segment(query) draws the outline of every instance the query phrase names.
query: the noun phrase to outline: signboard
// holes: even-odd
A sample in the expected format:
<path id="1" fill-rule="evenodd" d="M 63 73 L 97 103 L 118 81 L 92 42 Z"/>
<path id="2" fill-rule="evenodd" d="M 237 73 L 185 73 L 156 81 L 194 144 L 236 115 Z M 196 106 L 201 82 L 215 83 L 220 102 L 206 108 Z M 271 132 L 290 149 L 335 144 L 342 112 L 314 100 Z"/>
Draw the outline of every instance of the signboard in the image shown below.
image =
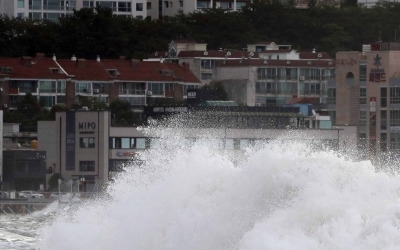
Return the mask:
<path id="1" fill-rule="evenodd" d="M 370 97 L 370 112 L 376 112 L 376 97 Z"/>
<path id="2" fill-rule="evenodd" d="M 369 81 L 372 82 L 385 82 L 386 80 L 386 74 L 384 70 L 385 69 L 379 68 L 382 66 L 382 62 L 381 61 L 382 57 L 377 54 L 376 55 L 373 59 L 373 66 L 377 67 L 376 68 L 372 68 L 369 74 Z"/>

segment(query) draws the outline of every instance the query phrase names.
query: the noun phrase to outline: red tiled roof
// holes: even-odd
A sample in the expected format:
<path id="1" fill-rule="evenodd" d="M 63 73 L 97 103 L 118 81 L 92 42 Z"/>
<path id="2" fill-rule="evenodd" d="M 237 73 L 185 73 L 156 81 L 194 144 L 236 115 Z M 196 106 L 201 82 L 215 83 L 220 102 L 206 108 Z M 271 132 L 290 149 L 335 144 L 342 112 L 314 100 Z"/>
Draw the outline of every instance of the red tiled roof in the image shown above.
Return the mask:
<path id="1" fill-rule="evenodd" d="M 51 69 L 59 69 L 59 68 L 55 61 L 50 58 L 41 58 L 23 57 L 18 58 L 0 58 L 0 67 L 7 67 L 12 68 L 12 73 L 8 74 L 7 73 L 8 77 L 13 78 L 38 79 L 63 79 L 67 77 L 61 71 L 57 72 L 58 70 L 53 72 Z"/>
<path id="2" fill-rule="evenodd" d="M 0 58 L 0 67 L 7 67 L 12 68 L 12 73 L 6 74 L 10 78 L 41 79 L 61 79 L 72 78 L 81 81 L 109 81 L 114 79 L 126 81 L 153 81 L 176 82 L 200 83 L 199 79 L 194 75 L 188 67 L 181 66 L 177 64 L 156 62 L 144 62 L 136 60 L 119 60 L 103 59 L 99 61 L 78 59 L 75 61 L 68 59 L 62 59 L 55 61 L 50 58 L 32 58 L 24 57 L 24 59 L 18 58 Z M 116 74 L 111 74 L 110 70 L 118 73 Z M 58 69 L 54 72 L 50 69 Z"/>

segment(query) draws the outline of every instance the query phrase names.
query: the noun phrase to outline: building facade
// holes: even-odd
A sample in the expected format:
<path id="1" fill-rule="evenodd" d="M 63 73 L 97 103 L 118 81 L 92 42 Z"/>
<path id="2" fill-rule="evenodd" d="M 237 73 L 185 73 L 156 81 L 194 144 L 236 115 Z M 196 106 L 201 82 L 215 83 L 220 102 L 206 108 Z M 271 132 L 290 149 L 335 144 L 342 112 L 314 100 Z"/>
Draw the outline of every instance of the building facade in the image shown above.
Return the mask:
<path id="1" fill-rule="evenodd" d="M 386 161 L 395 160 L 400 151 L 400 105 L 400 46 L 398 43 L 376 43 L 363 47 L 366 49 L 361 52 L 338 52 L 336 59 L 336 97 L 337 101 L 336 106 L 337 112 L 336 123 L 339 125 L 353 125 L 358 127 L 358 149 L 363 153 L 364 157 L 372 160 L 378 164 L 385 164 Z"/>
<path id="2" fill-rule="evenodd" d="M 67 181 L 74 181 L 84 178 L 85 182 L 85 190 L 89 192 L 94 191 L 100 186 L 108 182 L 113 173 L 120 171 L 124 167 L 131 166 L 141 152 L 156 147 L 161 143 L 160 138 L 169 133 L 173 135 L 179 134 L 185 141 L 180 144 L 190 146 L 198 139 L 207 135 L 215 141 L 216 150 L 223 150 L 235 157 L 239 157 L 238 152 L 244 151 L 246 147 L 260 145 L 276 138 L 295 139 L 304 140 L 308 143 L 315 142 L 338 151 L 346 145 L 352 146 L 355 142 L 353 127 L 339 128 L 335 127 L 323 128 L 322 124 L 312 123 L 307 115 L 302 114 L 298 108 L 274 108 L 270 109 L 257 107 L 237 109 L 200 109 L 190 110 L 186 107 L 149 107 L 147 115 L 155 119 L 159 116 L 170 115 L 176 113 L 185 115 L 180 128 L 174 127 L 163 129 L 155 129 L 145 133 L 135 127 L 111 127 L 110 111 L 76 111 L 58 112 L 55 121 L 39 121 L 38 126 L 38 150 L 47 152 L 46 162 L 48 172 L 58 173 Z M 289 125 L 292 129 L 292 133 L 286 133 Z"/>
<path id="3" fill-rule="evenodd" d="M 14 17 L 27 18 L 37 20 L 41 20 L 58 21 L 58 18 L 73 14 L 74 10 L 78 10 L 82 8 L 91 8 L 101 6 L 111 8 L 114 14 L 129 16 L 141 19 L 147 17 L 147 4 L 146 0 L 120 0 L 116 1 L 102 0 L 0 0 L 0 12 L 9 16 Z"/>
<path id="4" fill-rule="evenodd" d="M 317 58 L 323 54 L 315 53 L 308 53 L 314 56 L 314 58 L 306 56 L 295 60 L 291 59 L 264 59 L 252 60 L 246 59 L 227 61 L 216 67 L 212 75 L 221 82 L 231 99 L 249 106 L 282 106 L 287 104 L 300 103 L 309 103 L 314 105 L 315 110 L 324 111 L 333 117 L 335 108 L 334 104 L 334 97 L 330 95 L 335 86 L 335 64 L 334 60 L 329 58 L 325 59 Z"/>
<path id="5" fill-rule="evenodd" d="M 57 104 L 66 106 L 70 108 L 76 105 L 82 105 L 82 99 L 105 103 L 106 105 L 115 100 L 129 101 L 133 110 L 141 112 L 146 105 L 155 104 L 160 101 L 183 102 L 186 98 L 187 89 L 198 88 L 200 82 L 188 67 L 172 63 L 150 62 L 143 62 L 136 60 L 100 60 L 86 60 L 73 57 L 69 59 L 63 59 L 49 58 L 39 55 L 35 57 L 7 58 L 0 58 L 0 92 L 1 96 L 0 101 L 3 108 L 10 109 L 15 109 L 20 101 L 28 92 L 47 107 L 51 107 Z"/>

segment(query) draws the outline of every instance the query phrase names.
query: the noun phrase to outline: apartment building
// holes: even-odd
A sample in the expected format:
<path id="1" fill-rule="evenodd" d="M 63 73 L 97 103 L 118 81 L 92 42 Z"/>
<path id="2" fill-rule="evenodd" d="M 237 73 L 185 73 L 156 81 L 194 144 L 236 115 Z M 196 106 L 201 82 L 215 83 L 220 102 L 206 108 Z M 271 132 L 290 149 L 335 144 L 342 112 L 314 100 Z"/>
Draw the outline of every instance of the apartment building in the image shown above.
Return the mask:
<path id="1" fill-rule="evenodd" d="M 12 17 L 17 17 L 42 20 L 58 21 L 58 18 L 73 14 L 73 10 L 78 10 L 82 8 L 91 8 L 99 6 L 102 6 L 111 8 L 114 14 L 129 16 L 142 19 L 148 16 L 147 12 L 148 6 L 146 0 L 117 0 L 113 1 L 105 0 L 0 0 L 0 12 Z"/>
<path id="2" fill-rule="evenodd" d="M 380 42 L 363 46 L 363 51 L 338 52 L 336 58 L 336 123 L 339 125 L 352 125 L 357 126 L 358 140 L 358 148 L 363 154 L 365 159 L 369 158 L 378 164 L 384 164 L 396 157 L 400 151 L 400 43 L 390 43 Z"/>
<path id="3" fill-rule="evenodd" d="M 87 60 L 74 57 L 66 59 L 49 58 L 39 54 L 35 57 L 7 58 L 0 58 L 0 102 L 3 108 L 16 109 L 19 102 L 29 92 L 48 108 L 58 104 L 70 107 L 81 105 L 80 98 L 99 101 L 107 104 L 118 99 L 129 102 L 133 110 L 141 112 L 146 105 L 152 105 L 166 99 L 176 102 L 183 102 L 186 98 L 187 89 L 198 88 L 200 82 L 192 72 L 184 65 L 156 62 L 143 62 L 136 60 L 115 59 L 117 60 L 107 59 L 103 60 L 99 57 L 95 60 Z"/>

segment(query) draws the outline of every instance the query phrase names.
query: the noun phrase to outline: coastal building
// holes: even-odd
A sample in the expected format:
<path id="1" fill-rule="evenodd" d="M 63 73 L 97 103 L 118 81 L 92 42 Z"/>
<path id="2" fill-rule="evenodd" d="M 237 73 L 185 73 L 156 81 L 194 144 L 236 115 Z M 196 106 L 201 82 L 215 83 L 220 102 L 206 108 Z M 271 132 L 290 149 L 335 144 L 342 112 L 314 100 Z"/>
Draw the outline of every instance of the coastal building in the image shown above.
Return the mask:
<path id="1" fill-rule="evenodd" d="M 36 57 L 0 58 L 0 103 L 3 109 L 16 109 L 18 104 L 28 93 L 49 108 L 57 104 L 69 107 L 81 106 L 90 105 L 94 101 L 108 104 L 116 100 L 121 100 L 129 102 L 133 110 L 139 112 L 143 111 L 144 106 L 166 101 L 173 102 L 182 102 L 186 99 L 187 89 L 198 88 L 200 82 L 187 66 L 172 63 L 150 62 L 144 62 L 136 60 L 114 59 L 105 59 L 87 60 L 74 57 L 67 59 L 48 58 L 39 53 Z M 86 103 L 81 102 L 86 99 Z"/>
<path id="2" fill-rule="evenodd" d="M 358 148 L 365 159 L 371 159 L 377 164 L 385 164 L 386 160 L 396 162 L 400 148 L 400 98 L 400 67 L 399 63 L 400 59 L 400 43 L 393 43 L 379 42 L 363 46 L 363 51 L 356 51 L 338 52 L 336 56 L 336 124 L 357 126 Z"/>
<path id="3" fill-rule="evenodd" d="M 96 191 L 98 187 L 108 182 L 113 173 L 120 171 L 123 167 L 132 165 L 139 153 L 157 146 L 165 130 L 154 129 L 147 133 L 135 127 L 111 127 L 111 116 L 109 111 L 81 111 L 57 112 L 55 121 L 38 121 L 38 150 L 47 152 L 46 161 L 53 174 L 58 173 L 67 181 L 77 182 L 76 180 L 84 179 L 84 189 L 89 192 Z M 226 150 L 234 155 L 249 146 L 255 146 L 280 137 L 287 139 L 299 139 L 315 143 L 338 151 L 346 145 L 353 146 L 355 142 L 353 127 L 332 127 L 329 119 L 316 119 L 316 115 L 306 113 L 299 107 L 283 107 L 279 108 L 255 107 L 226 107 L 202 108 L 153 106 L 145 109 L 146 119 L 156 119 L 180 113 L 181 121 L 180 126 L 165 126 L 170 133 L 183 137 L 189 145 L 198 139 L 207 135 L 216 140 L 217 150 Z M 291 128 L 291 133 L 287 133 L 287 128 Z"/>
<path id="4" fill-rule="evenodd" d="M 40 190 L 44 191 L 46 188 L 46 170 L 47 172 L 46 163 L 46 152 L 34 149 L 24 148 L 18 149 L 11 149 L 5 150 L 2 152 L 4 161 L 2 189 L 5 190 Z"/>
<path id="5" fill-rule="evenodd" d="M 329 57 L 326 53 L 312 52 L 305 52 L 297 53 L 289 52 L 286 59 L 277 58 L 252 60 L 246 58 L 239 60 L 227 60 L 214 69 L 213 73 L 213 77 L 222 84 L 230 99 L 249 106 L 280 106 L 297 103 L 306 103 L 313 104 L 315 109 L 328 115 L 335 118 L 335 106 L 331 105 L 336 101 L 332 95 L 335 85 L 335 61 Z M 268 58 L 268 53 L 263 53 L 262 56 Z M 278 54 L 279 52 L 272 52 L 269 55 Z"/>

